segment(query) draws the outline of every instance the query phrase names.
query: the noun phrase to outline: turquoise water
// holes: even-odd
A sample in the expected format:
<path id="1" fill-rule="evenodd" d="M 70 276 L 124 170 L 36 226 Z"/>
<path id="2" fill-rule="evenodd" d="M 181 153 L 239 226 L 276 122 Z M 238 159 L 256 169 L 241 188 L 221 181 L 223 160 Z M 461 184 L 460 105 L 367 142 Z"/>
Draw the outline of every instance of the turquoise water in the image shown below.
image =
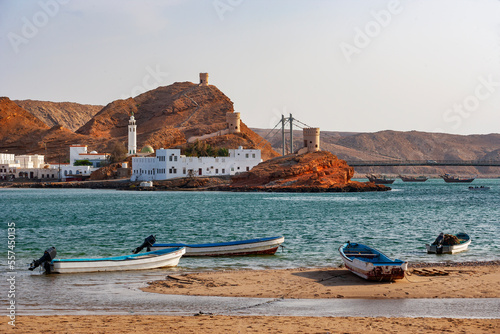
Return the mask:
<path id="1" fill-rule="evenodd" d="M 7 224 L 16 223 L 16 271 L 25 272 L 31 259 L 40 257 L 48 246 L 56 246 L 59 258 L 92 257 L 105 257 L 125 254 L 141 244 L 144 238 L 156 233 L 158 243 L 176 242 L 197 243 L 229 241 L 281 235 L 285 236 L 284 250 L 278 250 L 277 256 L 263 256 L 228 258 L 181 259 L 178 270 L 193 270 L 253 268 L 282 268 L 338 266 L 341 262 L 337 249 L 346 240 L 363 243 L 379 249 L 390 257 L 410 261 L 426 262 L 496 260 L 500 258 L 499 239 L 500 211 L 500 179 L 476 180 L 471 185 L 486 185 L 492 188 L 488 191 L 468 191 L 469 184 L 447 184 L 436 179 L 423 183 L 404 183 L 398 180 L 389 192 L 359 193 L 241 193 L 219 192 L 146 192 L 76 189 L 0 189 L 1 234 L 5 250 L 7 246 Z M 426 254 L 424 245 L 433 241 L 440 231 L 447 233 L 467 232 L 473 239 L 468 251 L 453 255 L 436 255 Z M 6 270 L 7 258 L 6 253 L 0 260 L 1 269 Z"/>

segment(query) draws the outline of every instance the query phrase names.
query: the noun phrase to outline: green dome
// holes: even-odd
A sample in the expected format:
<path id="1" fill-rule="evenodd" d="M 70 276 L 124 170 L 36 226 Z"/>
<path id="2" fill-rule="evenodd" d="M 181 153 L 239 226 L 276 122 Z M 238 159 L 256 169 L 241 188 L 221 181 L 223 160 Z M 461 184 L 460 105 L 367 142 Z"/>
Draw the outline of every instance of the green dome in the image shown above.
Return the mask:
<path id="1" fill-rule="evenodd" d="M 151 154 L 155 152 L 153 148 L 151 147 L 153 146 L 147 145 L 145 146 L 141 149 L 141 153 L 144 153 Z"/>

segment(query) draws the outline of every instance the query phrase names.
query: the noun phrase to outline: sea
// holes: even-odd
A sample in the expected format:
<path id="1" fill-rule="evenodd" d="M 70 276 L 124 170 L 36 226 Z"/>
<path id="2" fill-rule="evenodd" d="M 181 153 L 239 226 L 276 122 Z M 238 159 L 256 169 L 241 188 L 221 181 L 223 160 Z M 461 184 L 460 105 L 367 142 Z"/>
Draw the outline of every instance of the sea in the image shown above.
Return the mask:
<path id="1" fill-rule="evenodd" d="M 209 191 L 134 191 L 75 189 L 0 189 L 1 236 L 3 250 L 0 262 L 3 274 L 15 278 L 19 308 L 36 313 L 47 301 L 47 290 L 52 296 L 63 294 L 68 301 L 78 301 L 79 287 L 89 284 L 99 291 L 111 288 L 108 281 L 142 283 L 173 273 L 179 274 L 192 272 L 248 269 L 312 268 L 341 266 L 338 247 L 347 241 L 363 243 L 378 249 L 390 257 L 413 262 L 456 262 L 500 260 L 500 179 L 477 179 L 471 184 L 446 183 L 441 179 L 431 179 L 423 183 L 405 183 L 400 180 L 391 185 L 392 190 L 384 192 L 336 193 L 215 192 Z M 276 236 L 285 236 L 285 242 L 274 256 L 194 258 L 182 258 L 178 267 L 133 273 L 113 273 L 44 275 L 39 271 L 28 271 L 29 263 L 43 255 L 44 250 L 51 246 L 57 247 L 57 258 L 95 258 L 129 254 L 151 234 L 155 235 L 158 242 L 208 243 Z M 471 236 L 472 242 L 467 252 L 451 255 L 426 254 L 425 244 L 433 242 L 440 232 L 455 234 L 463 231 Z M 468 186 L 489 186 L 490 190 L 470 191 Z M 10 283 L 2 279 L 0 289 L 8 291 Z M 51 309 L 57 308 L 57 298 L 52 298 Z M 1 293 L 0 300 L 8 302 L 6 293 Z M 60 303 L 62 309 L 71 304 Z"/>

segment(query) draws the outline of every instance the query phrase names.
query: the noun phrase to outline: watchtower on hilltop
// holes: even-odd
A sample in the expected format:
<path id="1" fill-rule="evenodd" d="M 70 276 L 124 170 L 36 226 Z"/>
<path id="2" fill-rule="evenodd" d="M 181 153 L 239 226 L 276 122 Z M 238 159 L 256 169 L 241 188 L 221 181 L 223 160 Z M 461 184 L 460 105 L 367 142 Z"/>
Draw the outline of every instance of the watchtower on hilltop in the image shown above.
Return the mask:
<path id="1" fill-rule="evenodd" d="M 209 74 L 207 73 L 201 73 L 199 74 L 200 76 L 200 84 L 198 85 L 203 86 L 208 86 L 208 78 Z"/>

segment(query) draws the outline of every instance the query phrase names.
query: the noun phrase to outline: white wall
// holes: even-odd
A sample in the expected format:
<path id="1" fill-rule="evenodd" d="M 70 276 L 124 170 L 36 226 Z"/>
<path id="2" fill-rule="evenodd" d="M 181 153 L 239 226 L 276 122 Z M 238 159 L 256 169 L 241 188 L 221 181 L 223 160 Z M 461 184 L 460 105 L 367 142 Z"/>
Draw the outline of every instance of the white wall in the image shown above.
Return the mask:
<path id="1" fill-rule="evenodd" d="M 141 180 L 139 181 L 162 180 L 188 176 L 190 170 L 192 170 L 195 176 L 214 176 L 233 175 L 240 172 L 248 171 L 256 165 L 261 162 L 261 154 L 260 150 L 246 150 L 241 148 L 237 149 L 229 149 L 229 157 L 188 157 L 181 155 L 179 149 L 158 149 L 156 152 L 156 157 L 140 158 L 132 158 L 132 181 Z"/>

